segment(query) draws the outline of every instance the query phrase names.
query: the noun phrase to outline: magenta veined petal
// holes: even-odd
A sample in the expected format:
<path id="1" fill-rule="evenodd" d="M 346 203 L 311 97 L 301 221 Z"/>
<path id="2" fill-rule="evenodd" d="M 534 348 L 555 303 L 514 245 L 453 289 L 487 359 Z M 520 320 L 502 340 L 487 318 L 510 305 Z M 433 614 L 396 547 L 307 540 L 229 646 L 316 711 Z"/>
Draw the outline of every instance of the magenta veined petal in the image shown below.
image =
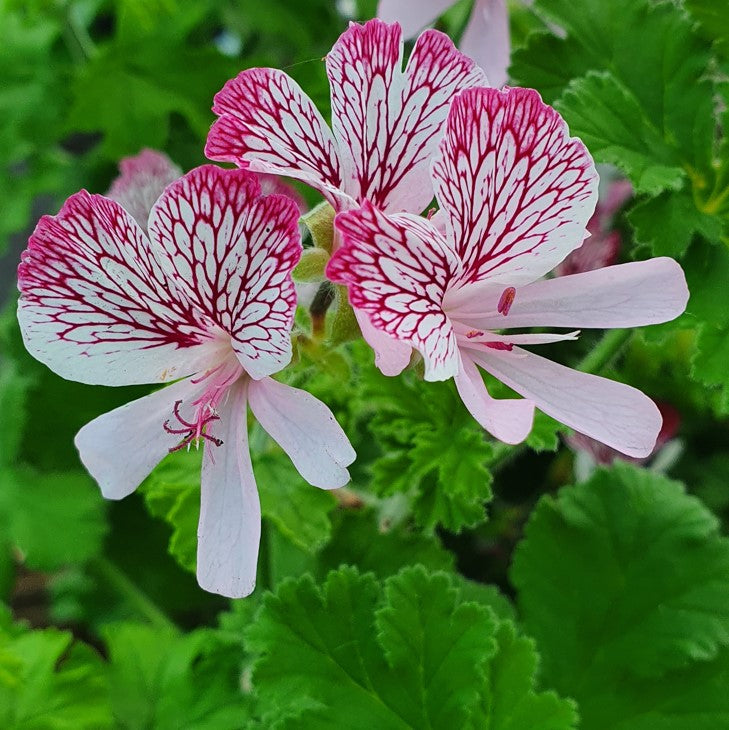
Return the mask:
<path id="1" fill-rule="evenodd" d="M 191 413 L 189 405 L 200 391 L 200 385 L 188 378 L 99 416 L 81 428 L 74 441 L 82 462 L 89 473 L 99 485 L 103 496 L 107 499 L 119 500 L 131 494 L 161 461 L 180 442 L 181 437 L 165 430 L 163 424 L 172 416 L 176 403 L 180 402 L 183 418 Z"/>
<path id="2" fill-rule="evenodd" d="M 260 504 L 249 452 L 246 416 L 246 383 L 244 381 L 232 387 L 227 400 L 219 410 L 221 428 L 220 434 L 225 446 L 218 448 L 206 448 L 203 457 L 201 484 L 201 507 L 198 531 L 197 562 L 197 577 L 199 585 L 205 590 L 232 598 L 246 597 L 254 590 L 261 529 Z"/>
<path id="3" fill-rule="evenodd" d="M 494 399 L 490 395 L 477 368 L 467 352 L 461 351 L 462 369 L 455 377 L 456 386 L 463 403 L 477 422 L 497 439 L 509 444 L 520 444 L 529 434 L 532 428 L 534 415 L 534 402 L 524 399 Z"/>
<path id="4" fill-rule="evenodd" d="M 443 295 L 450 280 L 458 268 L 458 261 L 438 232 L 424 220 L 407 214 L 386 216 L 367 202 L 361 209 L 339 214 L 334 222 L 344 242 L 330 260 L 327 269 L 327 277 L 349 287 L 349 297 L 353 306 L 366 312 L 374 326 L 389 335 L 410 344 L 422 353 L 425 363 L 425 379 L 440 380 L 454 376 L 459 370 L 459 358 L 455 332 L 442 307 Z"/>
<path id="5" fill-rule="evenodd" d="M 116 201 L 135 219 L 142 229 L 146 231 L 150 211 L 166 186 L 182 175 L 182 170 L 169 159 L 164 153 L 149 149 L 144 149 L 138 155 L 122 159 L 119 164 L 120 174 L 113 182 L 107 194 L 109 198 Z"/>
<path id="6" fill-rule="evenodd" d="M 649 455 L 653 450 L 662 422 L 661 414 L 654 402 L 640 391 L 630 386 L 569 368 L 514 346 L 511 352 L 489 350 L 468 352 L 475 362 L 517 392 L 532 401 L 540 409 L 557 420 L 631 457 L 641 458 Z"/>
<path id="7" fill-rule="evenodd" d="M 402 68 L 403 48 L 400 26 L 387 24 L 375 19 L 363 25 L 352 23 L 337 41 L 326 59 L 331 89 L 333 130 L 339 146 L 345 192 L 359 202 L 367 200 L 384 211 L 420 213 L 433 197 L 432 183 L 429 176 L 429 165 L 439 139 L 452 97 L 458 90 L 487 83 L 485 76 L 473 61 L 459 52 L 446 35 L 430 29 L 419 36 L 404 72 Z"/>
<path id="8" fill-rule="evenodd" d="M 266 68 L 252 68 L 244 71 L 228 82 L 215 96 L 213 110 L 219 117 L 210 130 L 205 149 L 206 156 L 214 160 L 232 162 L 245 169 L 297 178 L 321 191 L 336 208 L 343 202 L 347 206 L 347 199 L 342 190 L 342 176 L 337 148 L 333 135 L 317 108 L 293 79 L 280 70 Z"/>
<path id="9" fill-rule="evenodd" d="M 529 283 L 549 272 L 571 251 L 580 246 L 586 235 L 586 226 L 596 206 L 598 177 L 592 160 L 581 140 L 569 137 L 566 124 L 555 110 L 544 104 L 536 91 L 518 88 L 493 89 L 482 88 L 464 90 L 454 100 L 449 113 L 442 142 L 432 168 L 437 198 L 447 217 L 449 236 L 464 265 L 459 280 L 463 284 L 487 280 L 513 286 Z"/>
<path id="10" fill-rule="evenodd" d="M 117 385 L 163 382 L 181 378 L 204 367 L 216 347 L 211 322 L 204 314 L 192 308 L 163 270 L 153 254 L 147 237 L 131 216 L 117 202 L 82 190 L 68 199 L 57 216 L 44 216 L 38 223 L 18 268 L 20 296 L 18 318 L 26 347 L 31 354 L 64 378 L 90 384 Z"/>
<path id="11" fill-rule="evenodd" d="M 310 484 L 325 489 L 334 489 L 346 484 L 350 477 L 346 467 L 354 461 L 356 455 L 347 438 L 328 407 L 309 393 L 268 378 L 249 383 L 248 392 L 249 403 L 255 418 L 288 455 L 299 472 Z"/>
<path id="12" fill-rule="evenodd" d="M 560 327 L 611 328 L 634 327 L 660 323 L 672 320 L 685 311 L 689 295 L 684 273 L 678 263 L 670 258 L 660 257 L 645 261 L 622 264 L 582 273 L 534 282 L 518 289 L 508 315 L 504 317 L 496 311 L 497 290 L 485 291 L 477 285 L 468 285 L 446 296 L 447 310 L 452 318 L 476 328 L 532 327 L 553 326 Z"/>
<path id="13" fill-rule="evenodd" d="M 150 236 L 157 255 L 168 274 L 193 305 L 231 337 L 231 344 L 246 372 L 257 379 L 278 371 L 287 365 L 291 357 L 290 331 L 294 315 L 296 300 L 291 271 L 299 259 L 302 250 L 298 225 L 298 208 L 292 199 L 279 195 L 260 197 L 260 186 L 255 176 L 243 170 L 224 170 L 211 164 L 193 170 L 167 188 L 150 215 Z"/>

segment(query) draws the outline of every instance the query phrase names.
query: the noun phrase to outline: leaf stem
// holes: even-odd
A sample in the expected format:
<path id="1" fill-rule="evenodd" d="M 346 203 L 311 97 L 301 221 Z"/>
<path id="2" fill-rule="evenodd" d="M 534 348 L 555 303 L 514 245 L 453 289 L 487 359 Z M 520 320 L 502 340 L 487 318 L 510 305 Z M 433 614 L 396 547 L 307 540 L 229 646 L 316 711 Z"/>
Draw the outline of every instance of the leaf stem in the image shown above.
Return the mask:
<path id="1" fill-rule="evenodd" d="M 127 575 L 108 559 L 101 557 L 95 559 L 92 564 L 94 571 L 117 593 L 122 596 L 143 616 L 155 627 L 176 633 L 178 630 L 176 626 L 168 616 L 143 592 L 131 581 Z"/>
<path id="2" fill-rule="evenodd" d="M 596 346 L 576 365 L 576 369 L 583 372 L 595 374 L 604 369 L 619 353 L 630 338 L 632 334 L 632 329 L 614 329 L 607 332 Z"/>

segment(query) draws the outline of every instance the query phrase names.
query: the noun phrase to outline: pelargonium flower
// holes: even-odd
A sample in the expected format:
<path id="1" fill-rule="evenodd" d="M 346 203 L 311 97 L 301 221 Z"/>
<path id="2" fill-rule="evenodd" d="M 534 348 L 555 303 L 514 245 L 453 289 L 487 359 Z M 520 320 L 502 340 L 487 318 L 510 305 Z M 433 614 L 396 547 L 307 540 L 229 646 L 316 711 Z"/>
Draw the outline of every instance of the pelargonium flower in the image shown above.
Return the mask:
<path id="1" fill-rule="evenodd" d="M 580 247 L 570 253 L 554 270 L 555 276 L 561 276 L 589 271 L 614 264 L 618 259 L 621 243 L 620 233 L 612 229 L 613 219 L 618 211 L 633 194 L 632 186 L 628 180 L 620 179 L 608 183 L 604 198 L 601 193 L 595 212 L 587 224 L 587 229 L 590 235 Z"/>
<path id="2" fill-rule="evenodd" d="M 461 38 L 459 47 L 467 55 L 475 60 L 486 73 L 491 83 L 496 87 L 501 87 L 507 80 L 507 71 L 510 60 L 510 33 L 506 0 L 475 0 L 468 22 Z M 454 4 L 454 0 L 379 0 L 377 16 L 387 22 L 400 22 L 405 38 L 411 38 L 435 20 Z"/>
<path id="3" fill-rule="evenodd" d="M 307 481 L 321 488 L 336 488 L 348 482 L 347 466 L 356 455 L 326 405 L 307 393 L 269 378 L 291 359 L 290 331 L 295 307 L 295 292 L 290 273 L 302 253 L 296 203 L 281 195 L 262 196 L 255 174 L 207 165 L 194 170 L 167 187 L 150 212 L 147 235 L 131 215 L 112 199 L 82 191 L 68 199 L 58 215 L 41 218 L 19 265 L 19 321 L 27 350 L 62 377 L 88 384 L 113 385 L 177 382 L 93 420 L 81 429 L 75 440 L 82 461 L 109 499 L 121 499 L 132 492 L 166 454 L 195 443 L 204 444 L 197 563 L 198 582 L 205 589 L 235 598 L 250 593 L 254 586 L 260 527 L 260 508 L 247 442 L 247 405 L 263 428 L 278 442 Z"/>
<path id="4" fill-rule="evenodd" d="M 563 423 L 626 454 L 642 458 L 651 452 L 662 422 L 654 402 L 634 388 L 560 365 L 521 347 L 575 338 L 578 333 L 513 334 L 502 330 L 527 327 L 622 328 L 667 321 L 684 311 L 688 294 L 683 273 L 677 263 L 667 257 L 609 267 L 571 276 L 542 278 L 583 241 L 597 198 L 597 172 L 583 143 L 569 136 L 565 122 L 533 90 L 512 88 L 502 91 L 482 88 L 462 91 L 453 103 L 433 169 L 436 194 L 445 222 L 445 233 L 425 219 L 405 214 L 385 214 L 366 202 L 360 210 L 340 213 L 335 220 L 344 242 L 328 264 L 327 276 L 348 286 L 351 301 L 369 314 L 373 326 L 416 348 L 423 356 L 426 381 L 453 378 L 465 405 L 484 428 L 506 443 L 518 443 L 530 432 L 535 406 Z M 524 398 L 495 400 L 488 393 L 476 366 L 494 375 Z"/>
<path id="5" fill-rule="evenodd" d="M 452 96 L 461 89 L 487 84 L 485 74 L 471 60 L 456 50 L 448 36 L 430 29 L 419 37 L 403 71 L 403 43 L 399 24 L 390 25 L 375 19 L 363 25 L 352 23 L 325 58 L 331 88 L 332 126 L 331 131 L 318 110 L 293 79 L 278 69 L 250 68 L 228 82 L 215 97 L 213 110 L 219 117 L 210 130 L 205 150 L 210 159 L 232 162 L 245 169 L 294 177 L 318 189 L 337 211 L 352 209 L 366 200 L 384 211 L 420 213 L 431 201 L 434 193 L 428 169 L 439 140 Z M 388 373 L 397 373 L 408 364 L 408 348 L 398 347 L 370 327 L 366 317 L 359 317 L 363 333 L 380 357 L 378 364 Z"/>

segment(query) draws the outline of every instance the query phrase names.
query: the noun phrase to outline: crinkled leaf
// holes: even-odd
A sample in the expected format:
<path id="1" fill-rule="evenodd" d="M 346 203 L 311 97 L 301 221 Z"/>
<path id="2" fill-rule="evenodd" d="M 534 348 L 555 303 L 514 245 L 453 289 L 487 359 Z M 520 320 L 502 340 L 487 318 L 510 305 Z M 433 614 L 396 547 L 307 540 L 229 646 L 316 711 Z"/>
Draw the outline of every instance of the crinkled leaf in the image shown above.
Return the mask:
<path id="1" fill-rule="evenodd" d="M 611 470 L 599 470 L 586 484 L 562 489 L 556 498 L 544 496 L 533 513 L 513 562 L 512 578 L 519 591 L 519 601 L 526 630 L 535 637 L 542 656 L 546 682 L 578 700 L 586 727 L 592 727 L 583 706 L 596 696 L 611 693 L 621 694 L 632 682 L 659 678 L 674 670 L 682 670 L 693 662 L 713 660 L 729 642 L 729 540 L 719 535 L 717 521 L 696 498 L 686 495 L 681 484 L 625 464 L 616 464 Z"/>
<path id="2" fill-rule="evenodd" d="M 729 414 L 729 328 L 720 328 L 705 324 L 700 329 L 696 344 L 696 352 L 692 360 L 692 377 L 716 391 L 713 401 L 718 415 L 723 415 Z"/>

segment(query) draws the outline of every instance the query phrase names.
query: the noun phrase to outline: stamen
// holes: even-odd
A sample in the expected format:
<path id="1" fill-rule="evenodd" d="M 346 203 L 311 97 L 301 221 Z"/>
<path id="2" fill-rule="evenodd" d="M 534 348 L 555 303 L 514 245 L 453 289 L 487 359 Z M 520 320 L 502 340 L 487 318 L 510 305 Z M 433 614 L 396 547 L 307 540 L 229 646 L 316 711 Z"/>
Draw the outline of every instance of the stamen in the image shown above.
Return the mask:
<path id="1" fill-rule="evenodd" d="M 486 347 L 497 350 L 504 351 L 512 351 L 513 347 L 513 343 L 504 342 L 498 341 L 484 343 Z"/>
<path id="2" fill-rule="evenodd" d="M 205 432 L 205 428 L 212 422 L 221 419 L 214 410 L 210 409 L 208 415 L 203 415 L 200 408 L 198 411 L 197 422 L 191 423 L 183 418 L 180 412 L 180 407 L 183 401 L 179 400 L 175 402 L 173 409 L 174 416 L 184 428 L 173 428 L 170 424 L 169 418 L 163 423 L 163 427 L 166 432 L 175 435 L 181 435 L 183 438 L 179 444 L 169 449 L 170 453 L 177 451 L 185 447 L 189 448 L 193 441 L 194 441 L 198 447 L 201 440 L 205 440 L 217 446 L 221 446 L 224 441 Z"/>
<path id="3" fill-rule="evenodd" d="M 505 316 L 508 315 L 510 309 L 514 301 L 516 294 L 516 289 L 513 287 L 507 287 L 502 294 L 498 302 L 497 311 Z"/>
<path id="4" fill-rule="evenodd" d="M 485 336 L 485 332 L 477 330 L 472 330 L 468 332 L 467 331 L 466 336 L 469 340 L 470 339 L 477 337 Z"/>

